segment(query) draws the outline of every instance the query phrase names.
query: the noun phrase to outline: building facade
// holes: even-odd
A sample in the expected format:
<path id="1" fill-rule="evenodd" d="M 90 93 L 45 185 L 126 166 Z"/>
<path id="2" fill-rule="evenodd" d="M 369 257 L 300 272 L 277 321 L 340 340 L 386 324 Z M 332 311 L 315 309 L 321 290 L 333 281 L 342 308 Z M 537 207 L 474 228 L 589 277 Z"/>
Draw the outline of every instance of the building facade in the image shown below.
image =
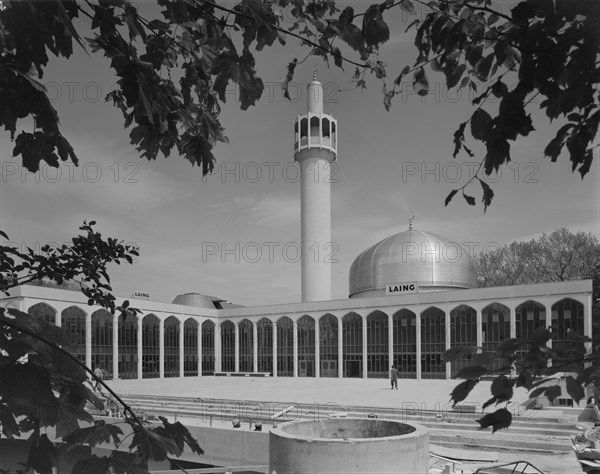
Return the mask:
<path id="1" fill-rule="evenodd" d="M 568 282 L 416 293 L 403 295 L 225 309 L 208 308 L 210 299 L 197 294 L 178 295 L 176 304 L 137 300 L 129 300 L 142 313 L 125 318 L 111 314 L 103 308 L 88 305 L 84 295 L 76 291 L 26 285 L 13 290 L 10 296 L 0 300 L 1 306 L 43 316 L 48 322 L 65 328 L 71 342 L 71 353 L 91 367 L 99 366 L 112 378 L 128 379 L 175 377 L 198 377 L 222 373 L 267 373 L 275 377 L 331 377 L 386 378 L 393 363 L 404 378 L 431 379 L 450 378 L 470 362 L 465 359 L 449 364 L 442 363 L 441 354 L 454 346 L 476 346 L 487 352 L 494 352 L 497 344 L 508 337 L 525 338 L 539 327 L 555 326 L 557 330 L 551 341 L 551 345 L 568 344 L 567 331 L 572 330 L 591 337 L 592 280 Z M 117 298 L 119 305 L 125 298 Z"/>

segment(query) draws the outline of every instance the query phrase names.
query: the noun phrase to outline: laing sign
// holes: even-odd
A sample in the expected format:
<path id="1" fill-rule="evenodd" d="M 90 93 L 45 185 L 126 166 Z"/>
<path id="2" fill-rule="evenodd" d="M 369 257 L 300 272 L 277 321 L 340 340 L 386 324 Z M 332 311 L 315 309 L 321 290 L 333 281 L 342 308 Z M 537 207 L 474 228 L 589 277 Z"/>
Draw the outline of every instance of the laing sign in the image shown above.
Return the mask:
<path id="1" fill-rule="evenodd" d="M 418 293 L 418 284 L 414 282 L 409 282 L 407 283 L 394 283 L 386 285 L 386 295 L 396 295 L 403 294 Z"/>

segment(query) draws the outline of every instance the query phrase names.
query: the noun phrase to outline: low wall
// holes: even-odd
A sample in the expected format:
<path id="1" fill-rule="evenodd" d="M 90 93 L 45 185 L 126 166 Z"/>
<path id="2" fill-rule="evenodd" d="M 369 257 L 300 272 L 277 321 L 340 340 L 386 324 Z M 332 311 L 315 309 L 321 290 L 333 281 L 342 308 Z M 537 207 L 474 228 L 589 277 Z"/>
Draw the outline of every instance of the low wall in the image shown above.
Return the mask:
<path id="1" fill-rule="evenodd" d="M 377 419 L 331 419 L 327 420 L 294 422 L 284 424 L 271 430 L 269 440 L 269 473 L 274 471 L 278 474 L 299 473 L 385 473 L 426 474 L 429 468 L 429 434 L 427 429 L 421 425 L 402 423 L 395 420 Z"/>

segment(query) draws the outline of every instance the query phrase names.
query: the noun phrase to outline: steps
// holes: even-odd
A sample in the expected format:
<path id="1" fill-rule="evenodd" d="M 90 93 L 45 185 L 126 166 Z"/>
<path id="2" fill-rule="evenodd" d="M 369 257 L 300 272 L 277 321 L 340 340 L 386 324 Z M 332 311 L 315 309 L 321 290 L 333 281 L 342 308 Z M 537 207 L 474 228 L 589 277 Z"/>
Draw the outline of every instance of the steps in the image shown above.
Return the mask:
<path id="1" fill-rule="evenodd" d="M 475 413 L 444 411 L 422 411 L 387 408 L 300 404 L 294 403 L 294 408 L 276 420 L 282 422 L 300 419 L 304 420 L 351 416 L 394 419 L 402 421 L 419 423 L 430 429 L 430 442 L 445 446 L 469 446 L 496 450 L 503 449 L 548 452 L 571 452 L 570 434 L 576 431 L 576 419 L 557 416 L 543 417 L 541 411 L 525 412 L 525 416 L 516 416 L 508 430 L 502 430 L 492 434 L 490 429 L 480 430 L 476 421 L 482 415 Z M 139 395 L 126 395 L 121 397 L 137 412 L 143 412 L 149 415 L 163 415 L 196 419 L 200 422 L 229 421 L 238 418 L 244 423 L 262 422 L 265 426 L 273 423 L 273 415 L 292 405 L 291 403 L 240 400 L 208 399 Z"/>

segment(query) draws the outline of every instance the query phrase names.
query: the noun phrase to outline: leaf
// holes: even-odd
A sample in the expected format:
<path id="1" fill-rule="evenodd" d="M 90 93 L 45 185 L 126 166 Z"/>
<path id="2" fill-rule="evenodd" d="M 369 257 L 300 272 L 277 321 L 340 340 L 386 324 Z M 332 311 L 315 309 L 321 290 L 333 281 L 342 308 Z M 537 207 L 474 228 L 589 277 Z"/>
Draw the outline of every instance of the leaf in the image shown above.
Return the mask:
<path id="1" fill-rule="evenodd" d="M 428 94 L 429 84 L 424 68 L 421 67 L 414 71 L 413 78 L 413 86 L 419 95 L 423 96 Z"/>
<path id="2" fill-rule="evenodd" d="M 64 442 L 72 446 L 84 444 L 93 447 L 99 444 L 107 443 L 118 444 L 123 433 L 119 426 L 111 424 L 107 424 L 102 420 L 97 420 L 94 426 L 75 430 L 63 438 Z"/>
<path id="3" fill-rule="evenodd" d="M 471 361 L 473 365 L 477 365 L 486 367 L 491 369 L 494 363 L 495 359 L 493 354 L 488 352 L 481 352 L 473 355 Z"/>
<path id="4" fill-rule="evenodd" d="M 512 414 L 505 408 L 503 408 L 498 410 L 493 413 L 486 415 L 480 419 L 476 420 L 480 425 L 480 429 L 486 428 L 490 426 L 492 427 L 492 434 L 499 430 L 507 428 L 511 425 L 512 421 Z"/>
<path id="5" fill-rule="evenodd" d="M 496 398 L 497 402 L 503 402 L 508 401 L 512 398 L 513 394 L 513 385 L 512 381 L 503 375 L 498 375 L 493 381 L 490 389 L 493 396 Z"/>
<path id="6" fill-rule="evenodd" d="M 451 201 L 458 191 L 458 189 L 454 189 L 448 194 L 445 200 L 445 206 L 447 207 L 448 205 Z"/>
<path id="7" fill-rule="evenodd" d="M 482 141 L 486 138 L 491 126 L 492 120 L 491 116 L 483 109 L 479 108 L 473 114 L 471 118 L 471 133 L 473 137 L 477 140 Z"/>
<path id="8" fill-rule="evenodd" d="M 463 192 L 463 196 L 465 200 L 469 205 L 474 206 L 475 204 L 475 198 L 471 196 L 467 195 Z"/>
<path id="9" fill-rule="evenodd" d="M 388 41 L 390 36 L 389 28 L 383 18 L 383 17 L 378 4 L 372 4 L 366 11 L 363 18 L 363 24 L 362 33 L 368 46 L 374 46 L 376 47 Z"/>
<path id="10" fill-rule="evenodd" d="M 27 461 L 27 466 L 37 471 L 41 474 L 51 474 L 53 466 L 55 466 L 57 461 L 57 451 L 53 443 L 48 438 L 46 434 L 44 434 L 38 437 L 34 434 L 34 441 L 30 449 Z"/>
<path id="11" fill-rule="evenodd" d="M 409 73 L 410 69 L 410 68 L 408 65 L 403 68 L 403 69 L 396 79 L 395 78 L 394 84 L 399 86 L 400 85 L 403 78 L 404 77 Z"/>
<path id="12" fill-rule="evenodd" d="M 496 349 L 496 353 L 501 356 L 508 355 L 513 355 L 516 350 L 520 349 L 522 345 L 521 341 L 514 338 L 509 338 L 504 340 L 499 344 L 497 345 Z"/>
<path id="13" fill-rule="evenodd" d="M 508 88 L 499 78 L 492 86 L 491 90 L 493 95 L 498 98 L 501 98 L 508 93 Z"/>
<path id="14" fill-rule="evenodd" d="M 468 366 L 463 368 L 456 374 L 454 378 L 467 379 L 477 379 L 480 377 L 489 373 L 489 369 L 485 367 L 481 366 Z"/>
<path id="15" fill-rule="evenodd" d="M 492 200 L 494 196 L 494 192 L 493 191 L 489 185 L 479 178 L 478 178 L 483 190 L 483 196 L 482 201 L 484 204 L 484 212 L 485 212 L 491 203 Z"/>
<path id="16" fill-rule="evenodd" d="M 585 398 L 585 392 L 583 388 L 580 383 L 575 380 L 572 376 L 566 376 L 566 388 L 567 392 L 579 406 L 579 401 Z"/>
<path id="17" fill-rule="evenodd" d="M 455 387 L 451 394 L 451 399 L 453 402 L 453 406 L 462 401 L 466 399 L 469 394 L 472 390 L 477 384 L 479 380 L 467 379 Z"/>
<path id="18" fill-rule="evenodd" d="M 561 395 L 562 391 L 560 385 L 554 385 L 552 386 L 547 388 L 545 392 L 545 394 L 548 399 L 551 403 L 553 403 L 555 399 Z"/>
<path id="19" fill-rule="evenodd" d="M 456 157 L 460 150 L 464 142 L 465 136 L 464 138 L 464 133 L 466 126 L 468 122 L 464 122 L 459 125 L 459 126 L 457 130 L 455 131 L 454 136 L 454 146 L 455 146 L 453 154 L 453 158 L 457 158 Z"/>
<path id="20" fill-rule="evenodd" d="M 76 462 L 72 469 L 71 474 L 107 474 L 111 466 L 109 457 L 99 457 L 93 454 L 92 457 L 86 459 L 82 459 Z"/>
<path id="21" fill-rule="evenodd" d="M 442 361 L 446 363 L 453 362 L 465 356 L 471 355 L 474 349 L 474 347 L 457 346 L 449 349 L 443 352 L 441 356 Z"/>

